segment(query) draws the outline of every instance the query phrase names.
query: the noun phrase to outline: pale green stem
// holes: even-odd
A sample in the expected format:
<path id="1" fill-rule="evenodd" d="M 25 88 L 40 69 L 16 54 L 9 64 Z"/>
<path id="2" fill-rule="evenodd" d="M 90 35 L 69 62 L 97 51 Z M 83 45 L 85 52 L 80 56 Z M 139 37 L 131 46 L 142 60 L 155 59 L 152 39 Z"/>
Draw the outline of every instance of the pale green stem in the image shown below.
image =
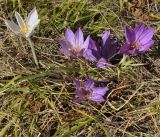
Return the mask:
<path id="1" fill-rule="evenodd" d="M 34 47 L 32 42 L 30 38 L 27 38 L 28 42 L 29 40 L 29 45 L 30 45 L 33 56 L 36 66 L 39 67 L 38 61 L 36 56 Z"/>

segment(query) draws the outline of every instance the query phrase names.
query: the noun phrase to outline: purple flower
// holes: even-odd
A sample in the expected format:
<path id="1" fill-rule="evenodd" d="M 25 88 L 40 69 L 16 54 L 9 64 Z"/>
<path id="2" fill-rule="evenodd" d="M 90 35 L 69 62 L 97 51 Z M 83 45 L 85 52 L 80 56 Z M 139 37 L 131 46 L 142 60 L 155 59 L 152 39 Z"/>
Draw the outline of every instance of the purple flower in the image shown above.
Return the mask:
<path id="1" fill-rule="evenodd" d="M 106 100 L 103 97 L 106 93 L 108 91 L 108 87 L 96 87 L 95 88 L 93 79 L 88 79 L 87 81 L 83 83 L 78 80 L 74 80 L 74 81 L 76 85 L 76 99 L 77 101 L 81 101 L 87 99 L 97 102 L 103 102 Z"/>
<path id="2" fill-rule="evenodd" d="M 102 37 L 102 45 L 101 43 L 98 47 L 95 42 L 96 41 L 93 41 L 90 37 L 90 41 L 89 46 L 87 50 L 84 55 L 86 59 L 90 60 L 91 61 L 96 61 L 97 63 L 97 67 L 113 66 L 110 62 L 111 57 L 113 57 L 117 52 L 117 41 L 115 41 L 113 45 L 111 44 L 110 37 L 110 33 L 109 31 L 105 31 Z"/>
<path id="3" fill-rule="evenodd" d="M 64 36 L 65 36 L 64 40 L 60 40 L 59 43 L 61 46 L 61 53 L 62 51 L 65 55 L 73 57 L 83 56 L 84 53 L 88 47 L 89 43 L 89 38 L 90 40 L 89 36 L 87 37 L 85 41 L 84 40 L 83 33 L 81 29 L 79 27 L 78 29 L 75 33 L 75 34 L 73 33 L 71 29 L 68 28 L 65 32 Z"/>
<path id="4" fill-rule="evenodd" d="M 151 28 L 147 29 L 143 23 L 142 23 L 138 25 L 133 29 L 126 26 L 125 28 L 126 38 L 126 42 L 125 44 L 121 46 L 120 51 L 120 53 L 130 55 L 128 54 L 132 55 L 136 55 L 138 53 L 143 53 L 149 49 L 154 43 L 154 40 L 153 42 L 152 37 L 154 33 L 154 28 Z"/>

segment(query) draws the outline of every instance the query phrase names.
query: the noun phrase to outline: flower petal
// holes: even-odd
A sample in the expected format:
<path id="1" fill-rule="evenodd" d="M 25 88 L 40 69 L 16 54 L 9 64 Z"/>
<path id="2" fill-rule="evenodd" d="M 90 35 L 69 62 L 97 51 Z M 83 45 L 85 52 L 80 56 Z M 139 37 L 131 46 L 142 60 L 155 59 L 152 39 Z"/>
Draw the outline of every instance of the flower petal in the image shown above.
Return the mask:
<path id="1" fill-rule="evenodd" d="M 93 95 L 99 95 L 104 96 L 109 89 L 107 88 L 109 87 L 94 87 L 93 90 Z"/>
<path id="2" fill-rule="evenodd" d="M 102 37 L 103 45 L 103 46 L 106 45 L 110 45 L 110 41 L 109 34 L 110 36 L 110 31 L 105 31 Z"/>
<path id="3" fill-rule="evenodd" d="M 100 52 L 99 49 L 97 48 L 96 42 L 93 39 L 90 38 L 90 41 L 89 41 L 89 46 L 88 46 L 89 51 L 93 56 L 91 57 L 94 61 L 95 59 L 99 59 L 101 55 L 100 55 Z M 90 51 L 92 51 L 92 53 Z M 94 58 L 96 58 L 94 59 Z M 94 56 L 94 57 L 93 57 Z"/>
<path id="4" fill-rule="evenodd" d="M 112 47 L 114 46 L 111 45 L 110 36 L 109 37 L 110 33 L 109 31 L 105 31 L 105 32 L 102 37 L 103 45 L 101 51 L 102 49 L 102 53 L 101 53 L 103 58 L 108 59 L 111 55 L 112 57 Z"/>
<path id="5" fill-rule="evenodd" d="M 92 79 L 88 79 L 84 84 L 84 88 L 87 90 L 89 90 L 93 88 L 94 86 L 94 80 Z"/>
<path id="6" fill-rule="evenodd" d="M 81 49 L 83 48 L 84 39 L 82 30 L 79 28 L 78 29 L 75 34 L 75 45 L 76 47 L 75 48 L 79 47 L 77 48 Z"/>
<path id="7" fill-rule="evenodd" d="M 68 56 L 71 56 L 72 54 L 70 50 L 69 51 L 69 47 L 67 43 L 65 42 L 67 41 L 60 40 L 59 43 L 61 46 L 61 52 Z"/>
<path id="8" fill-rule="evenodd" d="M 126 39 L 127 43 L 133 43 L 134 42 L 136 37 L 135 34 L 134 30 L 131 29 L 126 26 L 125 29 Z"/>
<path id="9" fill-rule="evenodd" d="M 108 91 L 108 87 L 95 87 L 97 88 L 93 88 L 92 87 L 93 91 L 90 97 L 88 98 L 91 100 L 97 102 L 104 102 L 105 100 L 103 97 L 106 93 Z"/>
<path id="10" fill-rule="evenodd" d="M 38 20 L 38 14 L 36 8 L 34 8 L 29 14 L 27 18 L 27 25 L 30 25 L 28 26 L 34 28 L 39 24 L 40 20 L 39 18 Z"/>
<path id="11" fill-rule="evenodd" d="M 155 41 L 151 40 L 142 46 L 141 47 L 139 50 L 140 52 L 144 52 L 148 50 L 152 45 L 153 47 L 154 42 Z"/>
<path id="12" fill-rule="evenodd" d="M 144 33 L 140 36 L 139 41 L 141 44 L 149 43 L 147 42 L 150 41 L 154 33 L 154 28 L 151 28 L 149 29 Z"/>
<path id="13" fill-rule="evenodd" d="M 66 41 L 68 41 L 73 47 L 75 44 L 75 36 L 71 29 L 67 28 L 65 32 L 65 37 Z"/>
<path id="14" fill-rule="evenodd" d="M 107 67 L 113 67 L 115 65 L 113 65 L 105 59 L 104 58 L 100 58 L 102 59 L 98 60 L 97 64 L 95 65 L 100 68 Z"/>
<path id="15" fill-rule="evenodd" d="M 117 43 L 114 43 L 112 46 L 110 42 L 106 42 L 106 43 L 102 49 L 102 57 L 106 59 L 108 59 L 112 57 L 116 54 L 117 50 Z"/>
<path id="16" fill-rule="evenodd" d="M 112 58 L 116 53 L 117 55 L 118 50 L 117 52 L 118 42 L 117 37 L 114 41 L 113 45 L 111 45 L 109 49 L 107 50 L 109 50 L 107 56 L 106 54 L 106 59 L 108 59 Z"/>
<path id="17" fill-rule="evenodd" d="M 136 40 L 139 40 L 139 38 L 141 35 L 141 34 L 145 32 L 146 28 L 144 24 L 142 23 L 138 25 L 137 25 L 134 30 L 136 36 Z"/>
<path id="18" fill-rule="evenodd" d="M 92 61 L 96 61 L 96 57 L 92 54 L 92 50 L 91 49 L 87 49 L 83 54 L 83 58 L 84 56 L 87 60 Z"/>
<path id="19" fill-rule="evenodd" d="M 89 45 L 90 40 L 90 36 L 88 36 L 82 46 L 82 50 L 83 49 L 87 50 Z"/>
<path id="20" fill-rule="evenodd" d="M 97 95 L 89 97 L 90 100 L 97 102 L 104 102 L 105 100 L 103 97 L 99 95 Z"/>
<path id="21" fill-rule="evenodd" d="M 18 12 L 15 12 L 16 19 L 20 28 L 21 28 L 25 27 L 25 23 L 21 16 Z"/>
<path id="22" fill-rule="evenodd" d="M 19 29 L 20 29 L 18 25 L 13 22 L 14 21 L 5 20 L 5 23 L 7 27 L 11 29 L 14 33 L 18 34 L 19 33 Z"/>
<path id="23" fill-rule="evenodd" d="M 38 14 L 36 8 L 34 8 L 29 14 L 27 20 L 27 24 L 29 28 L 28 32 L 24 35 L 27 37 L 30 37 L 33 33 L 34 30 L 39 23 L 40 21 L 40 19 L 38 19 Z"/>
<path id="24" fill-rule="evenodd" d="M 95 50 L 96 52 L 98 50 L 96 44 L 96 42 L 90 37 L 89 45 L 88 48 L 91 49 Z"/>

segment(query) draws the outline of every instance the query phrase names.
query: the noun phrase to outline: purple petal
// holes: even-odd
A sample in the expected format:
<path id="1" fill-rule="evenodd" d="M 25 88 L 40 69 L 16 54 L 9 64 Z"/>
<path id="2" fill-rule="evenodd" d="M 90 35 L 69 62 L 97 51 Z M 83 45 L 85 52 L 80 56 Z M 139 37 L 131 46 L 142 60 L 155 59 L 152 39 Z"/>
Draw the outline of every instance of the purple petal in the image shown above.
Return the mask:
<path id="1" fill-rule="evenodd" d="M 90 100 L 97 102 L 104 102 L 105 100 L 103 97 L 99 95 L 97 95 L 89 97 Z"/>
<path id="2" fill-rule="evenodd" d="M 102 37 L 103 45 L 110 45 L 110 41 L 109 34 L 110 36 L 110 31 L 105 31 Z"/>
<path id="3" fill-rule="evenodd" d="M 112 56 L 113 56 L 114 52 L 114 48 L 111 44 L 109 34 L 110 36 L 110 32 L 109 31 L 105 31 L 105 32 L 102 37 L 103 45 L 102 50 L 101 48 L 102 52 L 102 57 L 106 59 L 107 59 Z"/>
<path id="4" fill-rule="evenodd" d="M 93 95 L 99 95 L 104 96 L 109 89 L 107 88 L 109 87 L 97 87 L 93 88 Z"/>
<path id="5" fill-rule="evenodd" d="M 96 87 L 98 88 L 93 88 L 93 91 L 90 97 L 88 98 L 91 100 L 97 102 L 104 102 L 105 101 L 103 97 L 106 93 L 108 91 L 108 87 Z"/>
<path id="6" fill-rule="evenodd" d="M 88 48 L 91 49 L 92 49 L 96 51 L 98 50 L 96 44 L 96 43 L 91 37 L 90 39 Z"/>
<path id="7" fill-rule="evenodd" d="M 91 36 L 88 36 L 85 41 L 82 47 L 83 49 L 87 50 L 89 45 L 90 37 Z"/>
<path id="8" fill-rule="evenodd" d="M 116 54 L 117 54 L 118 40 L 116 38 L 114 42 L 112 46 L 111 44 L 109 51 L 110 51 L 107 55 L 107 59 L 111 58 L 112 57 Z"/>
<path id="9" fill-rule="evenodd" d="M 135 40 L 135 36 L 136 38 L 135 33 L 132 29 L 131 29 L 126 26 L 125 29 L 125 31 L 127 43 L 133 43 Z"/>
<path id="10" fill-rule="evenodd" d="M 73 47 L 75 44 L 75 36 L 71 29 L 67 28 L 65 32 L 65 37 L 66 41 L 68 41 Z"/>
<path id="11" fill-rule="evenodd" d="M 75 45 L 77 49 L 77 45 L 80 49 L 81 48 L 83 47 L 84 39 L 82 30 L 79 28 L 78 29 L 75 34 Z"/>
<path id="12" fill-rule="evenodd" d="M 155 41 L 151 40 L 150 41 L 140 47 L 139 51 L 142 52 L 144 52 L 148 50 L 152 45 L 153 47 L 154 42 Z"/>
<path id="13" fill-rule="evenodd" d="M 145 29 L 146 29 L 144 24 L 142 23 L 138 25 L 137 25 L 134 30 L 135 31 L 136 39 L 137 41 L 143 32 L 144 34 Z"/>
<path id="14" fill-rule="evenodd" d="M 139 37 L 139 42 L 142 44 L 148 43 L 148 41 L 150 41 L 154 33 L 154 28 L 151 28 L 149 29 Z"/>
<path id="15" fill-rule="evenodd" d="M 103 58 L 102 58 L 97 62 L 96 66 L 100 68 L 107 67 L 111 67 L 115 65 L 113 65 L 105 59 Z"/>
<path id="16" fill-rule="evenodd" d="M 88 79 L 84 84 L 84 88 L 87 90 L 89 90 L 93 88 L 94 87 L 94 83 L 93 79 Z"/>
<path id="17" fill-rule="evenodd" d="M 106 59 L 108 59 L 114 56 L 117 52 L 117 44 L 113 44 L 115 45 L 105 45 L 105 48 L 102 49 L 102 57 Z"/>
<path id="18" fill-rule="evenodd" d="M 96 61 L 96 57 L 92 54 L 92 50 L 90 49 L 88 49 L 84 52 L 83 57 L 85 57 L 87 60 L 92 61 Z"/>
<path id="19" fill-rule="evenodd" d="M 97 47 L 96 42 L 90 38 L 90 40 L 88 48 L 89 49 L 92 51 L 92 55 L 97 59 L 101 57 L 101 55 L 100 51 Z M 89 52 L 90 52 L 90 51 L 89 50 Z"/>
<path id="20" fill-rule="evenodd" d="M 68 56 L 71 56 L 72 54 L 70 50 L 68 49 L 70 48 L 68 44 L 67 45 L 66 41 L 60 40 L 59 43 L 61 45 L 61 49 L 60 49 L 62 53 Z"/>

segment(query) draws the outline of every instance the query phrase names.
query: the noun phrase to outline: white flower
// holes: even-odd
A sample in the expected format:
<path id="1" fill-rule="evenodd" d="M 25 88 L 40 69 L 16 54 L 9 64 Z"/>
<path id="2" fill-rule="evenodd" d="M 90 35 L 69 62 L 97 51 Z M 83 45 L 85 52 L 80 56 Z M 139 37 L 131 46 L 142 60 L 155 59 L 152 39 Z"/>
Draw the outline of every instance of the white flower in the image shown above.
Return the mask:
<path id="1" fill-rule="evenodd" d="M 38 14 L 36 8 L 34 8 L 29 14 L 26 21 L 23 20 L 21 16 L 18 12 L 15 12 L 15 16 L 18 23 L 18 25 L 13 22 L 14 21 L 5 20 L 5 22 L 6 26 L 12 30 L 15 34 L 21 34 L 25 36 L 26 37 L 30 37 L 32 34 L 36 26 L 39 24 L 40 20 L 39 18 L 38 20 Z"/>

